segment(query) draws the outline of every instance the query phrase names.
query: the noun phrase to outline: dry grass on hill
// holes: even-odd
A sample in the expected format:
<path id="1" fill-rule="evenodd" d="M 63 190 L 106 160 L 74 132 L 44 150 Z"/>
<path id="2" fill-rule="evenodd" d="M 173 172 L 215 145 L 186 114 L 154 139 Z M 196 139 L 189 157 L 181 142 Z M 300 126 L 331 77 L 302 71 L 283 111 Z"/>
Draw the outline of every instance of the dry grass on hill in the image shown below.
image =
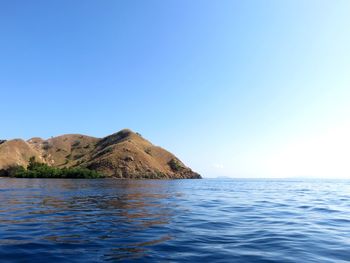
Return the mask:
<path id="1" fill-rule="evenodd" d="M 169 152 L 159 147 L 155 146 L 144 138 L 128 129 L 124 129 L 116 133 L 101 139 L 83 135 L 75 134 L 64 135 L 45 140 L 38 138 L 33 138 L 27 141 L 18 139 L 0 142 L 0 169 L 5 169 L 11 166 L 16 165 L 27 166 L 30 156 L 35 156 L 38 161 L 42 162 L 55 167 L 85 167 L 102 173 L 109 177 L 122 178 L 145 178 L 164 179 L 187 178 L 200 178 L 200 176 L 187 167 L 177 158 Z"/>

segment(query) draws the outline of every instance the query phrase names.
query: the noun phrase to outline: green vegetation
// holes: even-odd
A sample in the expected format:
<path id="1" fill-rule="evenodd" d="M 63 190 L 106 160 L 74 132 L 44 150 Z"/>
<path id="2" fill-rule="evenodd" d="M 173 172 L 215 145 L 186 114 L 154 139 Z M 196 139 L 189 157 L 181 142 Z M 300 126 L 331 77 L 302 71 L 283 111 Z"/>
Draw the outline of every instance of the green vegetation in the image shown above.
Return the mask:
<path id="1" fill-rule="evenodd" d="M 177 172 L 183 170 L 184 167 L 183 166 L 177 159 L 174 158 L 172 159 L 168 162 L 168 164 L 173 171 Z"/>
<path id="2" fill-rule="evenodd" d="M 28 164 L 27 169 L 21 166 L 17 166 L 11 167 L 4 171 L 1 171 L 0 175 L 3 176 L 21 178 L 74 178 L 78 179 L 83 178 L 89 179 L 102 178 L 105 176 L 95 171 L 90 170 L 86 168 L 77 168 L 79 167 L 71 168 L 59 168 L 51 167 L 46 164 L 40 163 L 35 161 L 35 157 L 31 157 Z"/>
<path id="3" fill-rule="evenodd" d="M 48 142 L 44 142 L 42 148 L 42 149 L 46 151 L 50 149 L 51 147 L 51 146 Z"/>
<path id="4" fill-rule="evenodd" d="M 79 153 L 81 154 L 77 154 L 72 157 L 74 158 L 72 159 L 77 160 L 85 156 L 86 155 Z"/>
<path id="5" fill-rule="evenodd" d="M 0 170 L 0 176 L 3 177 L 15 177 L 15 175 L 23 172 L 24 170 L 25 172 L 25 168 L 21 166 L 12 166 L 6 169 L 6 170 L 4 169 Z"/>
<path id="6" fill-rule="evenodd" d="M 80 141 L 79 140 L 75 140 L 72 145 L 72 147 L 76 147 L 80 145 Z"/>

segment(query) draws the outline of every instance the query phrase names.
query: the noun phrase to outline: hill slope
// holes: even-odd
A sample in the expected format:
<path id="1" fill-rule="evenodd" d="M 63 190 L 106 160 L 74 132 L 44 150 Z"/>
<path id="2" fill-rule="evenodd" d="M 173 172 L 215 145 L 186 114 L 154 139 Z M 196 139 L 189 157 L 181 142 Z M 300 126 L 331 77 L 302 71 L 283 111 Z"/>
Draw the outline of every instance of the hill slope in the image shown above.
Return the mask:
<path id="1" fill-rule="evenodd" d="M 27 166 L 30 157 L 35 156 L 36 160 L 55 167 L 85 167 L 102 173 L 107 176 L 117 178 L 143 178 L 166 179 L 193 178 L 201 178 L 200 175 L 194 172 L 183 164 L 178 158 L 169 152 L 159 147 L 155 146 L 144 138 L 128 129 L 124 129 L 116 133 L 101 139 L 83 135 L 75 134 L 64 135 L 45 140 L 38 138 L 33 138 L 27 141 L 18 139 L 7 141 L 0 141 L 0 169 L 6 169 L 15 165 Z"/>

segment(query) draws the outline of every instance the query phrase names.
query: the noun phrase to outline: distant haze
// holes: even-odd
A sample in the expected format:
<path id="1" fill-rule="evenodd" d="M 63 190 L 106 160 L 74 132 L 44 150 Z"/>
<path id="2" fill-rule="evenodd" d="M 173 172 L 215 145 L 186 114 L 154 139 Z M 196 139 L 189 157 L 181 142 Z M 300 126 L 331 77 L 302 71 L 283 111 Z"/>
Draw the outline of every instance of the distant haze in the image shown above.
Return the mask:
<path id="1" fill-rule="evenodd" d="M 174 153 L 189 166 L 206 177 L 228 176 L 233 177 L 301 177 L 350 178 L 350 15 L 350 1 L 295 0 L 291 1 L 209 1 L 205 0 L 149 1 L 36 0 L 30 1 L 6 0 L 0 2 L 0 54 L 1 120 L 0 139 L 27 138 L 37 135 L 47 138 L 66 133 L 81 133 L 102 137 L 126 127 L 134 130 Z"/>

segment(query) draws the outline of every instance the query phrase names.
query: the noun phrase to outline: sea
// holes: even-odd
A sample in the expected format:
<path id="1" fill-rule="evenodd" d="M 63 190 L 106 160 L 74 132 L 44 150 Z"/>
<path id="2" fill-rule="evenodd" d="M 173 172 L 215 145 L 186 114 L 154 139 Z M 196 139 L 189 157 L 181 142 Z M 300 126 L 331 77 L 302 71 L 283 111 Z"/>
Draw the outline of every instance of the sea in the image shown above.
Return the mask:
<path id="1" fill-rule="evenodd" d="M 92 180 L 78 179 L 73 180 L 59 179 L 12 179 L 0 178 L 0 263 L 13 262 L 37 263 L 46 262 L 209 262 L 350 262 L 350 180 L 343 180 L 204 179 L 200 180 L 125 180 L 103 179 Z"/>

